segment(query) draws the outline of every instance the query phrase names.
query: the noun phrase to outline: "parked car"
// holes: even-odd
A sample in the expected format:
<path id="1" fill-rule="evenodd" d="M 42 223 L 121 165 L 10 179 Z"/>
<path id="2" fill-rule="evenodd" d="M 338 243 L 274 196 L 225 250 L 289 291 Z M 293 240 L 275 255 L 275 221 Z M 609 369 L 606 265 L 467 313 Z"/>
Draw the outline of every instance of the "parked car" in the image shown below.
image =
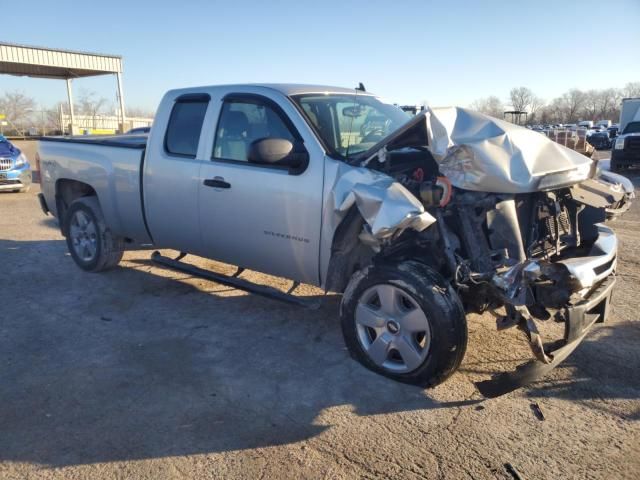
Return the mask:
<path id="1" fill-rule="evenodd" d="M 612 145 L 612 140 L 611 140 L 607 131 L 602 131 L 594 133 L 588 137 L 588 142 L 597 150 L 601 150 L 610 149 Z"/>
<path id="2" fill-rule="evenodd" d="M 32 181 L 31 167 L 25 154 L 8 140 L 4 136 L 0 135 L 0 191 L 4 191 L 27 192 L 30 188 Z"/>
<path id="3" fill-rule="evenodd" d="M 151 128 L 150 126 L 145 126 L 147 127 L 139 127 L 133 128 L 126 132 L 127 135 L 134 135 L 147 134 L 150 132 Z"/>
<path id="4" fill-rule="evenodd" d="M 594 161 L 522 127 L 463 108 L 434 109 L 412 116 L 366 92 L 325 86 L 275 85 L 231 85 L 172 90 L 163 97 L 149 138 L 121 136 L 103 139 L 43 138 L 38 146 L 43 172 L 41 206 L 57 217 L 73 260 L 83 271 L 98 272 L 117 266 L 125 249 L 136 249 L 149 244 L 182 252 L 174 259 L 154 252 L 152 259 L 161 265 L 298 305 L 317 306 L 312 301 L 240 278 L 245 267 L 285 278 L 318 286 L 342 294 L 340 316 L 344 339 L 351 354 L 367 368 L 398 381 L 425 386 L 438 385 L 457 370 L 465 354 L 468 334 L 465 313 L 506 308 L 498 328 L 521 326 L 536 359 L 514 372 L 477 385 L 486 396 L 494 396 L 526 384 L 553 368 L 577 346 L 593 323 L 607 320 L 615 277 L 617 240 L 613 230 L 602 222 L 628 207 L 634 188 L 626 178 L 605 171 L 600 178 Z M 189 253 L 240 266 L 231 277 L 200 268 L 182 260 Z M 536 324 L 551 317 L 565 324 L 565 336 L 560 342 L 544 343 Z M 383 139 L 373 142 L 359 130 L 358 121 L 374 117 Z"/>
<path id="5" fill-rule="evenodd" d="M 622 102 L 618 134 L 615 140 L 611 160 L 611 170 L 617 171 L 640 165 L 640 98 L 625 98 Z"/>

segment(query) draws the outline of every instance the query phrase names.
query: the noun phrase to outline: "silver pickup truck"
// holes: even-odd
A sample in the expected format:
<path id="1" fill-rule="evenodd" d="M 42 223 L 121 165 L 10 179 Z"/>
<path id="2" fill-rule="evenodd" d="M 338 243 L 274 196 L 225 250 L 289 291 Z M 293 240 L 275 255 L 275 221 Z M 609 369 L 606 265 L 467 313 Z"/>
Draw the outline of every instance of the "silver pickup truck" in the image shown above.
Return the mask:
<path id="1" fill-rule="evenodd" d="M 624 177 L 600 170 L 597 163 L 532 131 L 462 108 L 428 109 L 413 117 L 361 88 L 355 90 L 323 86 L 279 85 L 231 85 L 173 90 L 163 96 L 149 136 L 42 138 L 38 154 L 42 174 L 41 208 L 57 217 L 72 257 L 80 268 L 93 273 L 117 266 L 125 249 L 168 248 L 182 252 L 175 260 L 155 252 L 151 259 L 163 265 L 299 305 L 314 306 L 306 299 L 245 280 L 239 275 L 247 268 L 310 284 L 342 294 L 340 314 L 344 338 L 351 354 L 367 368 L 399 381 L 424 386 L 439 384 L 460 366 L 467 344 L 466 312 L 495 311 L 499 328 L 521 327 L 535 358 L 518 368 L 477 385 L 486 396 L 499 395 L 535 379 L 559 363 L 578 345 L 591 325 L 607 319 L 615 278 L 617 238 L 605 221 L 628 208 L 634 188 Z M 182 261 L 190 253 L 239 266 L 237 274 L 229 277 Z M 540 327 L 549 317 L 565 325 L 564 339 L 545 343 Z"/>

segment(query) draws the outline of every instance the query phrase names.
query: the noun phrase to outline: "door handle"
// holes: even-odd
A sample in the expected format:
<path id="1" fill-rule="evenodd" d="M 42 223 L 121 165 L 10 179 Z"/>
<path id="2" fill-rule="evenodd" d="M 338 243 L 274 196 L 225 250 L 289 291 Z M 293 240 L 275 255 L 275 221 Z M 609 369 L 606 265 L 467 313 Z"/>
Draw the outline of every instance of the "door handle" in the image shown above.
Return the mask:
<path id="1" fill-rule="evenodd" d="M 226 182 L 223 177 L 215 177 L 212 179 L 205 179 L 203 183 L 206 187 L 207 186 L 215 188 L 221 188 L 228 189 L 231 187 L 230 183 Z"/>

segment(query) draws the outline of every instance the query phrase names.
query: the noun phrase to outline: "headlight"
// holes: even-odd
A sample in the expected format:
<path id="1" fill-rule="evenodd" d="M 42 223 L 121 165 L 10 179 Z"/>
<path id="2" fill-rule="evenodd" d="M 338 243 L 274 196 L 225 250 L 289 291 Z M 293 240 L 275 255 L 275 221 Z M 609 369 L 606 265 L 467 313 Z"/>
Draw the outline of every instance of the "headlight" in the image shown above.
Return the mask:
<path id="1" fill-rule="evenodd" d="M 539 182 L 538 187 L 539 190 L 549 190 L 569 186 L 589 178 L 589 174 L 591 169 L 591 164 L 587 163 L 576 168 L 570 170 L 548 174 L 542 177 Z"/>
<path id="2" fill-rule="evenodd" d="M 23 166 L 27 163 L 27 159 L 26 157 L 22 152 L 18 157 L 15 162 L 15 167 L 19 167 Z"/>
<path id="3" fill-rule="evenodd" d="M 623 137 L 618 137 L 615 142 L 615 148 L 616 150 L 620 150 L 624 149 L 625 138 Z"/>

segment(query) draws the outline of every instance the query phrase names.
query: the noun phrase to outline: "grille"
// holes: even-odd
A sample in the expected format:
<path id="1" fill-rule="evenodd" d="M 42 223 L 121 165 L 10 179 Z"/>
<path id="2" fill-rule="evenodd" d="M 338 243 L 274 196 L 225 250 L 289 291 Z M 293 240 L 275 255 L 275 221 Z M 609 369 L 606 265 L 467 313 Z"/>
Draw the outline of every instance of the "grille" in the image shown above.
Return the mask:
<path id="1" fill-rule="evenodd" d="M 627 145 L 629 149 L 636 150 L 640 150 L 640 137 L 629 137 L 627 141 Z"/>
<path id="2" fill-rule="evenodd" d="M 0 158 L 0 171 L 3 171 L 10 170 L 12 167 L 13 162 L 11 158 Z"/>

